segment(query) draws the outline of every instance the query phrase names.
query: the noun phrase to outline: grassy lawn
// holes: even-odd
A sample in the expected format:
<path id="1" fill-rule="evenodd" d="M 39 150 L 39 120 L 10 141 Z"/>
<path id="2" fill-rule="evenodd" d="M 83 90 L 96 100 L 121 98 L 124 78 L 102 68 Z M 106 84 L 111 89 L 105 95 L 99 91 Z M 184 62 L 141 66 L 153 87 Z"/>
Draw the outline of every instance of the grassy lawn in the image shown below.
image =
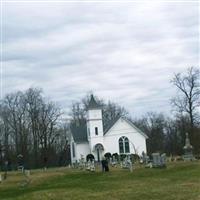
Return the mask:
<path id="1" fill-rule="evenodd" d="M 49 169 L 44 172 L 41 170 L 31 170 L 30 183 L 26 186 L 22 186 L 22 183 L 25 179 L 23 175 L 19 172 L 10 172 L 6 181 L 0 184 L 0 200 L 9 200 L 13 199 L 20 200 L 88 200 L 92 199 L 95 200 L 129 200 L 200 200 L 200 162 L 178 162 L 168 164 L 166 169 L 145 169 L 140 166 L 137 166 L 132 173 L 127 170 L 118 168 L 110 168 L 110 172 L 106 173 L 99 172 L 100 170 L 94 173 L 90 172 L 64 168 Z"/>

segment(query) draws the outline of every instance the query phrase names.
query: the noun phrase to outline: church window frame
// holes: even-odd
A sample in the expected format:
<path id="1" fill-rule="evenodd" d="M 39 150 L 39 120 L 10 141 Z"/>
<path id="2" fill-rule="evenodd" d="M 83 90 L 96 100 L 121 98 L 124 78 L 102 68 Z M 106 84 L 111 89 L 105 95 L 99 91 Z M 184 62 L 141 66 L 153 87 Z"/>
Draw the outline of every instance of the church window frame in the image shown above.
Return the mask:
<path id="1" fill-rule="evenodd" d="M 118 141 L 119 147 L 119 153 L 121 154 L 125 154 L 130 153 L 130 149 L 129 140 L 127 137 L 123 136 L 121 137 L 120 137 Z"/>

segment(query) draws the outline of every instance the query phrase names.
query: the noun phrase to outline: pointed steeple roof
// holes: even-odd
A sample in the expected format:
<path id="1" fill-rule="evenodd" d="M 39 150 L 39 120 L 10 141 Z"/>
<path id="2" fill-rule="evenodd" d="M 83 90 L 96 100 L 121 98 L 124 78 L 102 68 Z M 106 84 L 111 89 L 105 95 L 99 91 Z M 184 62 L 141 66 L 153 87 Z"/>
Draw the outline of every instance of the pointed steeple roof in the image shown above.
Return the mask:
<path id="1" fill-rule="evenodd" d="M 89 104 L 87 108 L 88 110 L 91 109 L 101 109 L 101 107 L 96 101 L 92 93 L 89 103 Z"/>

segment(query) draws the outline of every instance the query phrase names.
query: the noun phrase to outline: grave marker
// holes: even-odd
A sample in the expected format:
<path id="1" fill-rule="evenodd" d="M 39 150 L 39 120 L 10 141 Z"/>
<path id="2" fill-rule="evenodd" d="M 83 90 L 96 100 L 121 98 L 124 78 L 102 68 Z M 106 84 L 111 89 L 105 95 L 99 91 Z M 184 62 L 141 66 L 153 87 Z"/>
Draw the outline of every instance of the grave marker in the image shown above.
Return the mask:
<path id="1" fill-rule="evenodd" d="M 166 154 L 159 155 L 161 154 L 159 153 L 152 153 L 152 159 L 153 157 L 152 163 L 152 167 L 155 168 L 161 168 L 166 167 Z"/>
<path id="2" fill-rule="evenodd" d="M 183 157 L 184 161 L 191 161 L 195 159 L 193 155 L 193 147 L 190 143 L 189 137 L 188 133 L 186 133 L 185 146 L 183 147 L 184 153 Z"/>

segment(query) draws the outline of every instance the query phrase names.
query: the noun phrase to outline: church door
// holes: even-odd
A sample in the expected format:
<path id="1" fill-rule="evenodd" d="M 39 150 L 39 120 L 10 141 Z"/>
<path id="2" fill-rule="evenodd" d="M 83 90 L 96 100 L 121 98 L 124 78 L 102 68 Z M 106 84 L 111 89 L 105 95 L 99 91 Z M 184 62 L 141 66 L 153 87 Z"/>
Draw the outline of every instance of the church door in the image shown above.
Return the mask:
<path id="1" fill-rule="evenodd" d="M 100 161 L 100 151 L 101 150 L 97 149 L 97 159 L 99 163 Z"/>
<path id="2" fill-rule="evenodd" d="M 94 148 L 97 154 L 96 153 L 97 157 L 97 161 L 100 162 L 101 160 L 102 154 L 104 150 L 104 148 L 102 144 L 99 143 L 95 145 Z"/>

